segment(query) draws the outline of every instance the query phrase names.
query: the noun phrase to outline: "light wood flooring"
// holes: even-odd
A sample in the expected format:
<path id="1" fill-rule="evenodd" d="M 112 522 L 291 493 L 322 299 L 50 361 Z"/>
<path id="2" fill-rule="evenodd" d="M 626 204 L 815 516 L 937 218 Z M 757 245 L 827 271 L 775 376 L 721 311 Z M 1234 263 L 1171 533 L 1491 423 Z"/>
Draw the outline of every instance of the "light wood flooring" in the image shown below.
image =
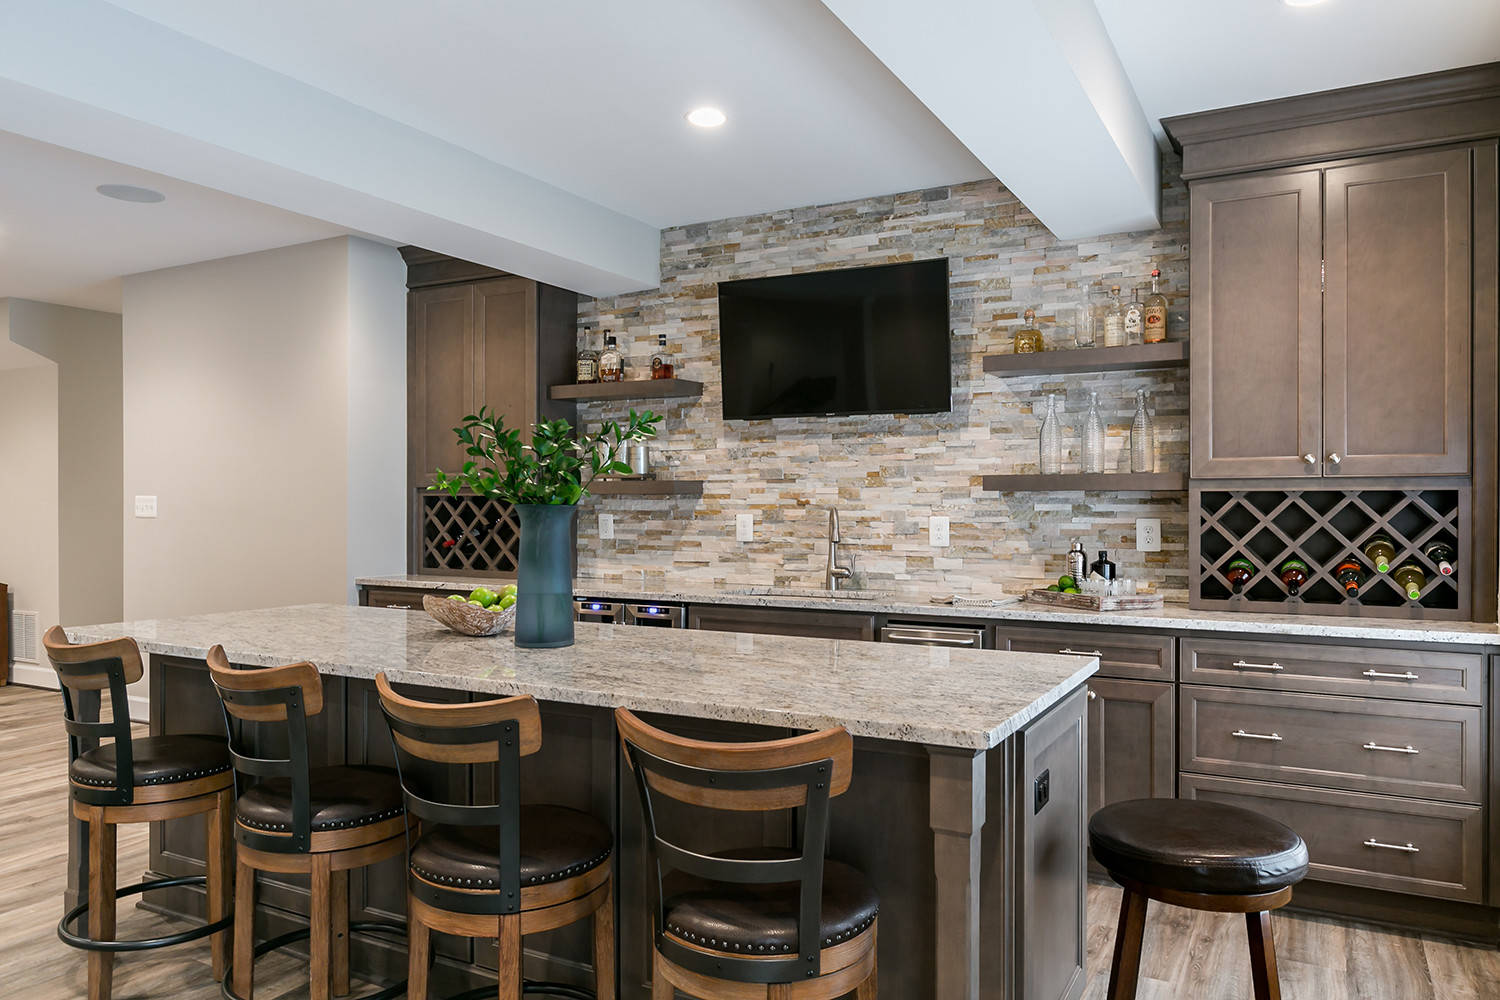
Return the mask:
<path id="1" fill-rule="evenodd" d="M 85 996 L 85 956 L 63 945 L 54 934 L 65 887 L 66 740 L 61 728 L 61 700 L 53 693 L 11 686 L 0 688 L 0 997 L 30 1000 L 71 1000 Z M 1285 1000 L 1495 1000 L 1500 997 L 1500 951 L 1326 918 L 1282 914 L 1274 925 Z M 1187 911 L 1153 902 L 1146 932 L 1139 1000 L 1247 1000 L 1251 995 L 1243 917 Z M 210 976 L 208 943 L 204 940 L 165 950 L 116 958 L 115 1000 L 217 1000 L 220 991 Z M 1089 886 L 1089 982 L 1085 1000 L 1104 1000 L 1120 892 L 1111 886 Z M 269 955 L 257 964 L 256 1000 L 293 1000 L 307 996 L 305 960 L 289 955 Z M 134 882 L 147 863 L 146 827 L 122 826 L 118 835 L 121 880 Z M 120 905 L 120 937 L 152 937 L 173 924 L 132 907 L 128 899 Z"/>

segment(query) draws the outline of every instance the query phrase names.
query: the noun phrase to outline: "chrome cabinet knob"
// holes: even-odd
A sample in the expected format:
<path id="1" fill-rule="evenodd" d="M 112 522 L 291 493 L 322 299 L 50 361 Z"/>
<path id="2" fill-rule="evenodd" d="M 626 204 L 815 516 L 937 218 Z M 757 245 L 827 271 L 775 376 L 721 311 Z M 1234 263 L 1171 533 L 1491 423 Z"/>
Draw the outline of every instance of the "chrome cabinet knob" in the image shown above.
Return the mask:
<path id="1" fill-rule="evenodd" d="M 1087 695 L 1087 700 L 1092 701 L 1097 698 L 1097 693 L 1092 690 L 1088 690 Z"/>
<path id="2" fill-rule="evenodd" d="M 1332 464 L 1336 465 L 1340 463 L 1342 457 L 1337 452 L 1333 452 L 1328 455 L 1328 461 Z"/>
<path id="3" fill-rule="evenodd" d="M 1316 464 L 1316 456 L 1312 453 L 1307 453 L 1301 456 L 1305 464 L 1312 465 Z"/>

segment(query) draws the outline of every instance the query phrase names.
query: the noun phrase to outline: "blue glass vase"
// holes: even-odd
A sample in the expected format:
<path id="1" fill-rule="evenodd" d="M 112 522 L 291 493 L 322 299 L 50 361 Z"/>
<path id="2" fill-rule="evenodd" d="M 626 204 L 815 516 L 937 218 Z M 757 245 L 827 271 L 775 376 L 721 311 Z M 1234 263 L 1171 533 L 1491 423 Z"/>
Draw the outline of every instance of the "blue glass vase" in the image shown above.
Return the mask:
<path id="1" fill-rule="evenodd" d="M 515 622 L 515 645 L 524 648 L 556 648 L 572 645 L 574 641 L 573 584 L 573 552 L 577 505 L 543 505 L 519 504 L 515 506 L 520 522 L 520 547 L 518 567 L 517 615 Z"/>

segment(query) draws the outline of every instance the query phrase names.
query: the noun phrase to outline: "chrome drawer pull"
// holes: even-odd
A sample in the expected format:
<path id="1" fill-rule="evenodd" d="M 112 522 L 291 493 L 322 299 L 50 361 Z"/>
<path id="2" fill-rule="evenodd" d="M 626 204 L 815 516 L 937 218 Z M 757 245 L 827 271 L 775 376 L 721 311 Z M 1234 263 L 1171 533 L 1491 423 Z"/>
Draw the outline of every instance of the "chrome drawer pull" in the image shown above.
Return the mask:
<path id="1" fill-rule="evenodd" d="M 1377 671 L 1373 669 L 1367 669 L 1361 672 L 1364 677 L 1386 679 L 1413 680 L 1419 679 L 1416 673 L 1409 671 L 1398 673 Z"/>
<path id="2" fill-rule="evenodd" d="M 413 610 L 409 605 L 403 604 L 387 604 L 383 606 L 387 609 Z"/>
<path id="3" fill-rule="evenodd" d="M 1383 843 L 1372 838 L 1363 841 L 1364 846 L 1374 848 L 1388 849 L 1408 853 L 1419 853 L 1420 849 L 1416 847 L 1410 842 L 1404 845 Z"/>
<path id="4" fill-rule="evenodd" d="M 1268 734 L 1261 734 L 1246 732 L 1242 728 L 1231 733 L 1232 737 L 1281 742 L 1284 738 L 1275 732 Z"/>
<path id="5" fill-rule="evenodd" d="M 1280 671 L 1285 668 L 1278 663 L 1274 662 L 1267 664 L 1257 663 L 1253 663 L 1242 660 L 1237 660 L 1231 666 L 1242 669 L 1253 669 L 1275 671 Z"/>
<path id="6" fill-rule="evenodd" d="M 1059 654 L 1074 655 L 1080 655 L 1102 657 L 1102 652 L 1098 650 L 1075 650 L 1071 648 L 1064 648 L 1059 650 Z"/>
<path id="7" fill-rule="evenodd" d="M 1371 742 L 1362 745 L 1364 750 L 1371 751 L 1380 751 L 1407 754 L 1415 755 L 1421 752 L 1410 745 L 1401 747 L 1381 745 Z"/>

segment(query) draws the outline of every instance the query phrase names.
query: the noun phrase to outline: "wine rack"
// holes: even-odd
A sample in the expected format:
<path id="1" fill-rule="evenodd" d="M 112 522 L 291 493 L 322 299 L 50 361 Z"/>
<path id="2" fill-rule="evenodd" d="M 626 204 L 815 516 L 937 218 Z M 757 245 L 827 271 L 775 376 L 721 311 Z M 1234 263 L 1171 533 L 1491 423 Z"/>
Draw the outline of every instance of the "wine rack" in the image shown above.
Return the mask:
<path id="1" fill-rule="evenodd" d="M 465 493 L 456 496 L 423 490 L 417 492 L 414 507 L 416 523 L 413 569 L 422 574 L 483 575 L 512 575 L 516 572 L 519 549 L 519 519 L 512 506 L 501 501 Z"/>
<path id="2" fill-rule="evenodd" d="M 1190 607 L 1203 609 L 1274 613 L 1459 620 L 1470 618 L 1473 577 L 1465 529 L 1470 523 L 1469 484 L 1409 485 L 1326 489 L 1194 486 L 1190 491 Z M 1378 574 L 1361 550 L 1376 536 L 1388 537 L 1396 551 L 1392 569 L 1410 561 L 1421 567 L 1427 579 L 1417 600 L 1410 600 L 1389 574 Z M 1347 599 L 1335 576 L 1335 567 L 1347 557 L 1360 563 L 1368 575 L 1357 599 Z M 1308 565 L 1309 577 L 1296 598 L 1288 595 L 1277 572 L 1285 560 L 1296 557 Z M 1453 576 L 1443 576 L 1422 550 L 1433 541 L 1447 542 L 1458 554 Z M 1224 575 L 1229 563 L 1240 556 L 1255 565 L 1255 573 L 1237 595 Z"/>

